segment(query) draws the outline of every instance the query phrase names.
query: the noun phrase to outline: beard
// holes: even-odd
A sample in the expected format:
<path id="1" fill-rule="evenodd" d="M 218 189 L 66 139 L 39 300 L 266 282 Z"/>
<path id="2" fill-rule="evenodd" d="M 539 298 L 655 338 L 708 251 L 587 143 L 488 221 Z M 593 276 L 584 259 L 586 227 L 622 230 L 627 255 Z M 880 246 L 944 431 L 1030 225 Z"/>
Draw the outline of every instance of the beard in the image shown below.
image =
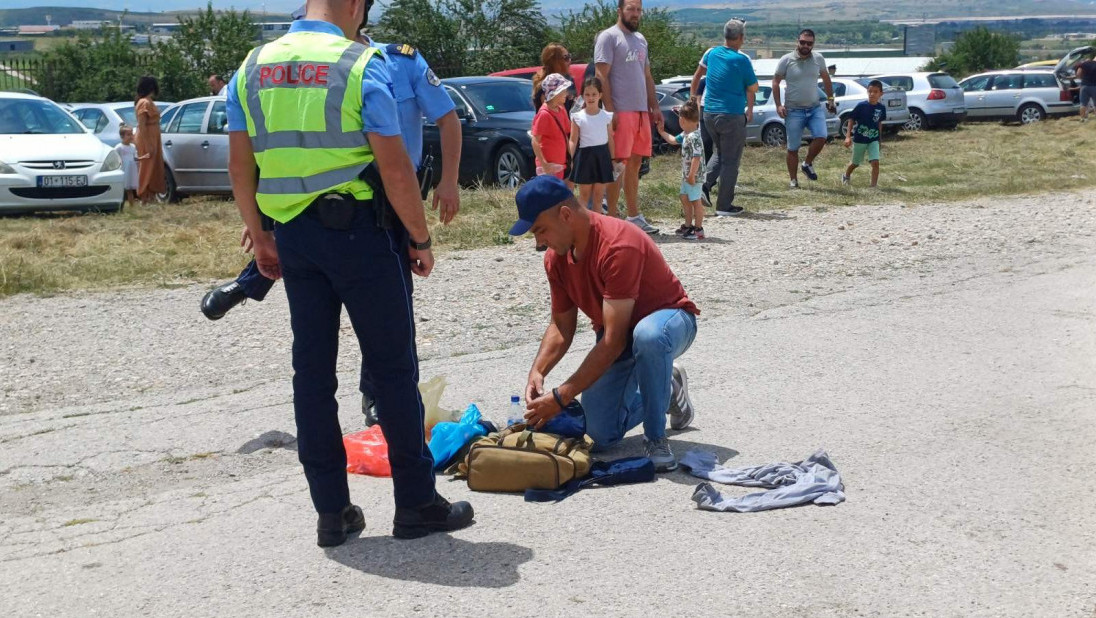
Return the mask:
<path id="1" fill-rule="evenodd" d="M 638 32 L 640 24 L 640 19 L 638 18 L 631 22 L 622 19 L 621 22 L 630 32 Z"/>

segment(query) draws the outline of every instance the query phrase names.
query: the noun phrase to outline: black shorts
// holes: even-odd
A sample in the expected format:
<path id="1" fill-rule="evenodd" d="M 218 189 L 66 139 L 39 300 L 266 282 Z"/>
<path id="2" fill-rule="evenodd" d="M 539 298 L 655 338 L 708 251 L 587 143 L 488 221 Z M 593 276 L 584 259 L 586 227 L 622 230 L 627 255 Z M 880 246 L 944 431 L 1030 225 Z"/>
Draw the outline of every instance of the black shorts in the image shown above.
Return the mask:
<path id="1" fill-rule="evenodd" d="M 569 179 L 576 184 L 601 184 L 613 182 L 613 169 L 608 144 L 597 146 L 592 146 L 578 149 L 575 155 Z"/>

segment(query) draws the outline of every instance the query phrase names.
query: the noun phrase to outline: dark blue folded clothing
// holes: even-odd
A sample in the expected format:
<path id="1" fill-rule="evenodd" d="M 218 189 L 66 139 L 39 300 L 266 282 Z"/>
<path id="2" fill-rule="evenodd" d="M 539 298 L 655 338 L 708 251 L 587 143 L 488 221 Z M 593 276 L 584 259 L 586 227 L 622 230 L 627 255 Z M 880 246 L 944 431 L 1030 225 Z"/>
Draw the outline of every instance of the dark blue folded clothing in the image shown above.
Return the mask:
<path id="1" fill-rule="evenodd" d="M 653 462 L 648 457 L 630 457 L 609 461 L 598 461 L 592 464 L 589 475 L 581 479 L 572 480 L 556 490 L 540 490 L 530 489 L 525 491 L 525 502 L 558 502 L 582 489 L 596 484 L 604 486 L 646 482 L 655 480 L 655 470 Z"/>

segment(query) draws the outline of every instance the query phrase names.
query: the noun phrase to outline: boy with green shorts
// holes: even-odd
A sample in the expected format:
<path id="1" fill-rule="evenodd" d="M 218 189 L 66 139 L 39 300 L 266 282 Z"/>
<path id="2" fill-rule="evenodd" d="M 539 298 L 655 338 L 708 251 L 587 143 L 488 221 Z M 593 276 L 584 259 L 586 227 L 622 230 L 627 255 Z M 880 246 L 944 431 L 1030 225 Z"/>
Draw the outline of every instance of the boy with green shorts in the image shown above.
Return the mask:
<path id="1" fill-rule="evenodd" d="M 848 187 L 852 172 L 862 164 L 866 154 L 872 168 L 870 187 L 877 187 L 879 172 L 880 146 L 880 137 L 882 129 L 882 123 L 886 118 L 886 107 L 879 103 L 883 93 L 883 84 L 878 80 L 872 80 L 868 87 L 868 101 L 860 102 L 848 117 L 846 131 L 845 148 L 853 148 L 852 161 L 841 178 L 842 184 Z"/>

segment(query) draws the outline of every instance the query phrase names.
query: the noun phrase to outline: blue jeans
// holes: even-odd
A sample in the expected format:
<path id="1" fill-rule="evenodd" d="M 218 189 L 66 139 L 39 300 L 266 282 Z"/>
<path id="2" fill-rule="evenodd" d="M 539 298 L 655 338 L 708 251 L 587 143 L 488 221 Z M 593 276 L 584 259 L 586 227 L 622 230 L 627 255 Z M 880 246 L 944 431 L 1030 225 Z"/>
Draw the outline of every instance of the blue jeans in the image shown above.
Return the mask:
<path id="1" fill-rule="evenodd" d="M 276 225 L 275 236 L 289 306 L 293 336 L 293 403 L 298 435 L 298 451 L 315 508 L 320 513 L 338 512 L 349 503 L 345 453 L 338 416 L 336 367 L 341 310 L 345 306 L 362 352 L 363 371 L 373 377 L 379 422 L 388 445 L 396 506 L 417 507 L 435 500 L 433 460 L 424 438 L 424 412 L 417 385 L 419 378 L 406 232 L 377 228 L 372 208 L 358 208 L 349 231 L 325 229 L 309 209 L 288 223 Z"/>
<path id="2" fill-rule="evenodd" d="M 809 130 L 813 139 L 826 139 L 828 135 L 825 110 L 822 105 L 817 105 L 811 108 L 787 108 L 787 116 L 785 120 L 785 125 L 787 137 L 787 150 L 792 151 L 798 151 L 802 145 L 803 134 L 805 128 Z"/>
<path id="3" fill-rule="evenodd" d="M 581 402 L 586 413 L 587 433 L 595 442 L 595 450 L 603 450 L 618 444 L 628 431 L 643 423 L 645 437 L 650 440 L 665 438 L 668 408 L 670 403 L 673 360 L 683 354 L 693 343 L 697 331 L 695 315 L 681 309 L 658 310 L 642 319 L 633 330 L 632 357 L 614 362 L 604 375 L 582 393 Z"/>

